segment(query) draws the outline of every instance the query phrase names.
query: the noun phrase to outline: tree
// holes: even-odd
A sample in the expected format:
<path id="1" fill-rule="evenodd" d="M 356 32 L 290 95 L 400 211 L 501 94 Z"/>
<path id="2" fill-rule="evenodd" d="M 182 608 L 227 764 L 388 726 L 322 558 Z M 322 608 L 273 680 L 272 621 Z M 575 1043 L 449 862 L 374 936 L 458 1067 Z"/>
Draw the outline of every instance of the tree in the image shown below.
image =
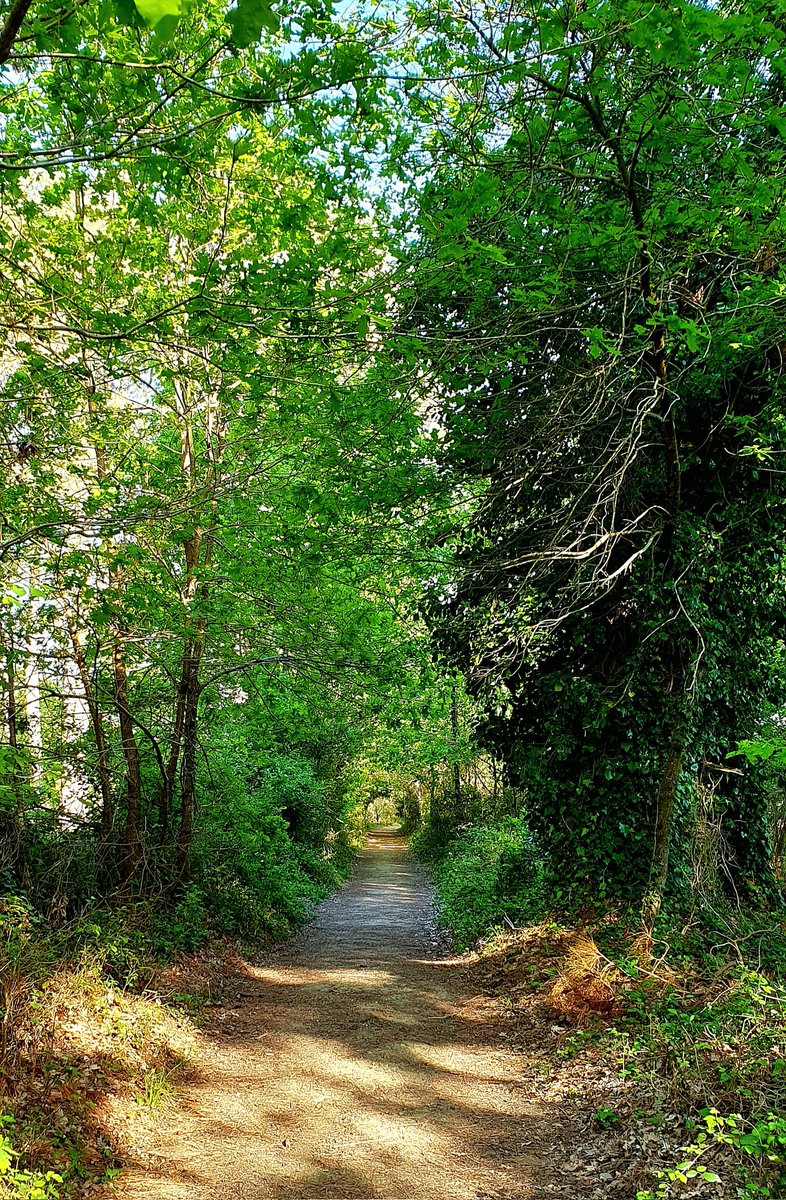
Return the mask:
<path id="1" fill-rule="evenodd" d="M 713 770 L 725 795 L 725 826 L 734 885 L 768 882 L 764 810 L 755 778 L 719 774 L 725 755 L 771 701 L 772 602 L 780 553 L 783 488 L 774 465 L 781 451 L 781 212 L 785 176 L 776 143 L 781 130 L 783 15 L 778 5 L 753 15 L 745 6 L 598 0 L 582 4 L 457 5 L 439 15 L 420 9 L 436 26 L 419 51 L 436 75 L 452 55 L 457 83 L 443 90 L 413 86 L 414 113 L 428 120 L 435 167 L 420 206 L 411 320 L 430 362 L 445 439 L 445 470 L 477 496 L 457 541 L 454 591 L 436 596 L 432 608 L 440 644 L 486 704 L 488 741 L 516 772 L 562 888 L 642 899 L 648 922 L 658 910 L 677 831 L 684 828 L 696 778 Z"/>
<path id="2" fill-rule="evenodd" d="M 31 637 L 10 649 L 4 714 L 14 753 L 4 756 L 4 836 L 46 859 L 31 878 L 15 853 L 15 887 L 64 890 L 71 906 L 121 884 L 124 897 L 160 893 L 175 902 L 188 888 L 217 882 L 210 860 L 226 837 L 263 912 L 266 864 L 308 841 L 312 874 L 346 818 L 341 780 L 373 708 L 372 694 L 394 688 L 407 643 L 389 598 L 414 589 L 413 536 L 403 510 L 422 506 L 433 472 L 420 453 L 418 422 L 407 398 L 375 364 L 379 331 L 388 323 L 389 289 L 379 219 L 386 207 L 369 199 L 359 145 L 383 136 L 390 116 L 371 82 L 363 91 L 368 115 L 358 114 L 356 77 L 371 61 L 352 23 L 319 22 L 318 10 L 289 14 L 287 29 L 330 43 L 317 71 L 311 49 L 282 57 L 280 39 L 244 51 L 220 41 L 202 82 L 191 74 L 171 96 L 164 82 L 210 42 L 223 14 L 207 4 L 166 43 L 110 19 L 106 36 L 93 30 L 91 6 L 80 12 L 83 39 L 72 54 L 50 48 L 51 70 L 35 58 L 15 97 L 26 113 L 25 144 L 15 114 L 3 128 L 3 147 L 20 172 L 0 216 L 5 258 L 2 292 L 8 337 L 3 363 L 2 573 L 8 606 Z M 20 680 L 29 663 L 36 664 L 44 686 L 42 745 L 34 744 L 21 720 Z M 148 81 L 134 101 L 148 132 L 118 142 L 116 100 L 138 75 Z M 250 99 L 230 91 L 265 76 L 282 84 Z M 70 878 L 66 845 L 78 840 L 84 876 Z M 314 94 L 291 111 L 287 81 Z M 166 60 L 159 75 L 146 69 L 153 50 Z M 30 764 L 48 769 L 37 782 L 24 777 Z M 27 170 L 45 148 L 47 170 Z M 155 92 L 162 108 L 147 112 Z"/>

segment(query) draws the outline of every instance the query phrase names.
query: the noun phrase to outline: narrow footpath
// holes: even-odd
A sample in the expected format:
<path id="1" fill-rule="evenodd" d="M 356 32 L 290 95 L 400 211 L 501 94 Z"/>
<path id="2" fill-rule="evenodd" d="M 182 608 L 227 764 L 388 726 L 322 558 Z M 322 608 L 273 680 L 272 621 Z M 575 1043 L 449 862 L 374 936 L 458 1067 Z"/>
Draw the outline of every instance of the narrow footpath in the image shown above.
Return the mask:
<path id="1" fill-rule="evenodd" d="M 315 920 L 289 945 L 276 951 L 269 965 L 247 968 L 233 1008 L 205 1036 L 193 1081 L 180 1091 L 174 1108 L 158 1117 L 152 1145 L 112 1186 L 119 1200 L 484 1200 L 523 1200 L 556 1195 L 549 1179 L 547 1145 L 556 1120 L 520 1076 L 516 1055 L 506 1049 L 502 1028 L 483 1002 L 470 996 L 461 963 L 440 951 L 427 878 L 397 835 L 381 833 L 370 836 L 348 884 L 321 906 Z"/>

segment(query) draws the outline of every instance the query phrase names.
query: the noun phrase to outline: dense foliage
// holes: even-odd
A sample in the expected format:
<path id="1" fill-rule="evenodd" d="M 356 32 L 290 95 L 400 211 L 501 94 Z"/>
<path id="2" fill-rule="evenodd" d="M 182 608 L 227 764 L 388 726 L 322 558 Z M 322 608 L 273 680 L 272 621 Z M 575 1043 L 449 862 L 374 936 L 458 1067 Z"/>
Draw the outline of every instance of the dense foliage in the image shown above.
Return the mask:
<path id="1" fill-rule="evenodd" d="M 586 895 L 640 901 L 654 915 L 665 884 L 687 885 L 687 835 L 701 795 L 711 795 L 724 847 L 725 885 L 733 895 L 771 887 L 765 793 L 757 771 L 730 767 L 726 756 L 783 702 L 777 653 L 781 584 L 784 434 L 782 408 L 783 16 L 734 5 L 599 3 L 434 10 L 422 53 L 436 63 L 451 54 L 461 73 L 425 148 L 435 164 L 421 201 L 410 321 L 432 366 L 444 439 L 444 471 L 476 501 L 456 539 L 454 588 L 435 584 L 432 610 L 442 651 L 463 672 L 485 711 L 485 739 L 526 793 L 526 812 L 552 866 L 552 885 L 566 898 Z M 429 112 L 438 102 L 424 89 L 415 110 Z"/>
<path id="2" fill-rule="evenodd" d="M 213 934 L 258 939 L 287 933 L 340 881 L 367 822 L 399 820 L 434 864 L 442 915 L 463 947 L 490 929 L 562 909 L 643 920 L 646 943 L 678 913 L 682 929 L 757 941 L 762 962 L 778 915 L 786 841 L 783 732 L 784 284 L 785 0 L 439 0 L 354 8 L 315 0 L 84 0 L 10 0 L 0 17 L 0 697 L 0 1059 L 15 1051 L 14 997 L 41 985 L 55 962 L 88 953 L 111 978 L 135 983 L 144 957 L 195 949 Z M 59 1183 L 18 1167 L 12 1186 L 54 1195 Z M 9 1138 L 0 1135 L 0 1177 L 13 1169 Z"/>
<path id="3" fill-rule="evenodd" d="M 340 848 L 364 814 L 397 811 L 411 828 L 425 816 L 443 842 L 460 826 L 523 814 L 557 901 L 622 900 L 656 914 L 663 889 L 690 898 L 693 836 L 705 817 L 717 834 L 717 892 L 772 901 L 770 833 L 779 785 L 749 756 L 729 760 L 740 741 L 764 737 L 782 699 L 778 628 L 782 508 L 782 13 L 683 1 L 651 7 L 636 0 L 553 5 L 414 7 L 365 19 L 307 4 L 283 13 L 266 5 L 82 5 L 77 13 L 37 10 L 14 3 L 2 34 L 4 359 L 2 539 L 5 740 L 0 764 L 5 883 L 63 919 L 99 895 L 208 902 L 220 930 L 276 925 L 275 908 L 294 920 L 332 879 Z"/>
<path id="4" fill-rule="evenodd" d="M 83 5 L 73 18 L 56 12 L 44 37 L 37 13 L 9 51 L 1 153 L 14 170 L 5 177 L 0 230 L 6 339 L 3 353 L 2 634 L 5 731 L 0 798 L 3 885 L 28 895 L 54 921 L 71 919 L 101 896 L 189 905 L 192 942 L 204 928 L 252 934 L 300 919 L 337 876 L 358 826 L 350 766 L 398 695 L 398 717 L 422 713 L 423 633 L 412 615 L 421 573 L 410 528 L 424 521 L 432 484 L 417 416 L 377 353 L 374 329 L 388 324 L 383 201 L 372 202 L 365 153 L 385 137 L 388 105 L 380 99 L 359 129 L 350 76 L 367 70 L 372 52 L 353 25 L 310 6 L 288 13 L 283 27 L 264 4 L 192 9 L 186 22 L 139 8 L 153 32 L 121 7 Z M 252 11 L 272 29 L 266 37 L 238 35 L 239 14 Z M 436 711 L 419 722 L 439 743 L 446 717 Z"/>

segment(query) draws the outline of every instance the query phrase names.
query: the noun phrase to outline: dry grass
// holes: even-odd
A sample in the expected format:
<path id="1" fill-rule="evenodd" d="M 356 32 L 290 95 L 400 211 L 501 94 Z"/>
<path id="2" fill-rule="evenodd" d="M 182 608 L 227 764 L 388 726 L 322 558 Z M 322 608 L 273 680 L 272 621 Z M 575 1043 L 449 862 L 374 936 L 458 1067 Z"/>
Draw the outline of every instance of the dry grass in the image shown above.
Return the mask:
<path id="1" fill-rule="evenodd" d="M 0 1068 L 0 1111 L 14 1115 L 12 1138 L 22 1166 L 40 1170 L 54 1170 L 64 1176 L 63 1196 L 87 1196 L 120 1163 L 145 1108 L 155 1108 L 194 1053 L 195 1030 L 190 1020 L 151 994 L 135 994 L 106 980 L 97 964 L 86 958 L 76 966 L 60 964 L 38 981 L 8 968 L 2 976 L 7 1019 Z"/>
<path id="2" fill-rule="evenodd" d="M 546 998 L 546 1003 L 560 1016 L 581 1027 L 596 1013 L 608 1018 L 622 1013 L 622 996 L 626 985 L 630 986 L 630 978 L 621 971 L 617 964 L 602 954 L 593 938 L 586 933 L 574 932 L 566 935 L 563 965 Z"/>
<path id="3" fill-rule="evenodd" d="M 592 1023 L 594 1018 L 608 1019 L 619 1016 L 625 1011 L 627 995 L 635 988 L 648 987 L 653 994 L 679 986 L 678 976 L 662 959 L 654 957 L 652 940 L 642 935 L 631 941 L 628 953 L 629 970 L 623 971 L 616 962 L 602 952 L 593 933 L 589 930 L 542 923 L 497 935 L 483 945 L 473 959 L 478 974 L 486 986 L 516 999 L 535 1000 L 557 1018 L 580 1028 Z"/>

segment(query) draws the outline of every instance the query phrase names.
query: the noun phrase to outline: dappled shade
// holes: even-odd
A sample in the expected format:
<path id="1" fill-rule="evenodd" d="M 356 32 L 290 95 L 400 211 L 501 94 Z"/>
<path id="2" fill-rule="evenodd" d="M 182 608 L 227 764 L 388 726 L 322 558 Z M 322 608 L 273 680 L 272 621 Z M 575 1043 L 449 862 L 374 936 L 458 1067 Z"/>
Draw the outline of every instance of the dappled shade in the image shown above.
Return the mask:
<path id="1" fill-rule="evenodd" d="M 163 1200 L 348 1198 L 463 1200 L 543 1195 L 544 1173 L 540 1150 L 549 1140 L 549 1118 L 534 1098 L 522 1096 L 516 1062 L 505 1049 L 500 1025 L 470 1003 L 460 961 L 440 954 L 423 870 L 405 857 L 401 839 L 386 833 L 373 837 L 361 855 L 353 881 L 323 906 L 315 922 L 268 966 L 252 968 L 238 980 L 237 1008 L 226 1010 L 216 1027 L 193 1085 L 150 1148 L 150 1158 L 125 1174 L 117 1192 L 125 1200 Z"/>

